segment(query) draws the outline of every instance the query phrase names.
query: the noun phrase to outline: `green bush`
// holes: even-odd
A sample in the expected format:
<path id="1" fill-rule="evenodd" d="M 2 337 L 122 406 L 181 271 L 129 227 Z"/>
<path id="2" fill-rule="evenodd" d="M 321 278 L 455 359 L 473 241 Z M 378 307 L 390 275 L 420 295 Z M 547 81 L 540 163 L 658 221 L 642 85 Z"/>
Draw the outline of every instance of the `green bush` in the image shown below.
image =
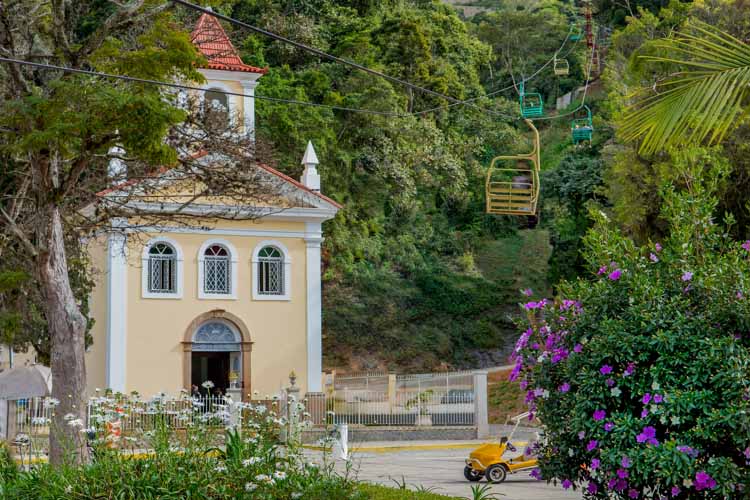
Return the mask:
<path id="1" fill-rule="evenodd" d="M 593 214 L 597 224 L 585 239 L 587 261 L 595 275 L 592 279 L 563 283 L 558 300 L 526 303 L 529 322 L 515 349 L 516 367 L 510 377 L 520 379 L 529 406 L 545 425 L 547 441 L 540 448 L 540 478 L 585 491 L 586 498 L 744 498 L 750 493 L 750 429 L 747 410 L 750 391 L 750 242 L 735 242 L 711 219 L 718 201 L 697 184 L 689 184 L 689 195 L 666 191 L 663 215 L 672 227 L 667 240 L 639 247 L 612 228 L 604 213 Z"/>

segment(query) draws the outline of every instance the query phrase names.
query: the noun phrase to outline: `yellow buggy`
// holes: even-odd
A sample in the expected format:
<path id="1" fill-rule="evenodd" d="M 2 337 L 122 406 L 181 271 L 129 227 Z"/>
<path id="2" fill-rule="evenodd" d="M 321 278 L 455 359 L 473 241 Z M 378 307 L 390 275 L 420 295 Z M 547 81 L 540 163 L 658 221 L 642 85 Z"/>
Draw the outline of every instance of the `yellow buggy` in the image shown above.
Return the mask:
<path id="1" fill-rule="evenodd" d="M 489 483 L 502 483 L 506 479 L 508 474 L 512 474 L 520 471 L 533 469 L 538 466 L 537 457 L 523 452 L 519 453 L 512 440 L 520 421 L 530 414 L 526 412 L 513 418 L 515 425 L 509 437 L 503 436 L 498 443 L 485 443 L 470 453 L 469 457 L 465 462 L 464 475 L 467 480 L 474 482 L 478 481 L 485 477 Z M 532 443 L 527 443 L 526 450 L 532 449 Z M 512 458 L 504 456 L 508 451 Z"/>

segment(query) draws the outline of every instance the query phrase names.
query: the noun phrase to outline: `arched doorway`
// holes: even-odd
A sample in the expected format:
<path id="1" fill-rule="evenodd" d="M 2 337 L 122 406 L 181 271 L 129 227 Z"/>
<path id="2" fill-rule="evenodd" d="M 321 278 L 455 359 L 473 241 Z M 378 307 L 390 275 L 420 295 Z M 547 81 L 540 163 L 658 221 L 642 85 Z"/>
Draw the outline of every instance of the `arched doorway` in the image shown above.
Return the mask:
<path id="1" fill-rule="evenodd" d="M 247 398 L 250 391 L 250 358 L 251 344 L 248 331 L 237 317 L 221 310 L 215 310 L 200 316 L 193 321 L 186 331 L 184 346 L 183 386 L 188 390 L 194 385 L 199 387 L 202 394 L 208 392 L 201 385 L 210 379 L 214 386 L 213 392 L 225 393 L 231 384 L 231 380 L 236 376 L 236 386 L 242 390 L 243 399 Z"/>

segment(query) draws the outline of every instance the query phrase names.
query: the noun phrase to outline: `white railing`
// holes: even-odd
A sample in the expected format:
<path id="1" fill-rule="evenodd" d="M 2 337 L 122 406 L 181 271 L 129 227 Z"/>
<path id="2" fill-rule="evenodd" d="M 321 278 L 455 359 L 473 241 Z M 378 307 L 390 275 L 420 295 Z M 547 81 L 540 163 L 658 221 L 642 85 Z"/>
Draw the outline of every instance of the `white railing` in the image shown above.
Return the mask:
<path id="1" fill-rule="evenodd" d="M 223 396 L 203 396 L 194 398 L 168 399 L 158 399 L 147 401 L 123 401 L 122 405 L 118 406 L 118 416 L 123 432 L 138 429 L 152 429 L 162 424 L 175 428 L 181 428 L 208 415 L 213 415 L 227 407 L 227 403 Z M 49 405 L 45 405 L 46 398 L 37 397 L 16 401 L 15 408 L 16 431 L 20 433 L 40 435 L 48 434 L 51 421 L 55 408 Z M 96 398 L 89 401 L 87 412 L 86 427 L 91 427 L 95 418 L 102 413 L 97 406 Z M 267 405 L 271 409 L 270 401 Z"/>
<path id="2" fill-rule="evenodd" d="M 473 426 L 475 421 L 474 391 L 463 390 L 427 389 L 423 391 L 403 391 L 387 393 L 375 391 L 352 390 L 344 389 L 328 394 L 326 400 L 327 416 L 326 421 L 330 424 L 346 423 L 356 425 L 387 426 Z"/>

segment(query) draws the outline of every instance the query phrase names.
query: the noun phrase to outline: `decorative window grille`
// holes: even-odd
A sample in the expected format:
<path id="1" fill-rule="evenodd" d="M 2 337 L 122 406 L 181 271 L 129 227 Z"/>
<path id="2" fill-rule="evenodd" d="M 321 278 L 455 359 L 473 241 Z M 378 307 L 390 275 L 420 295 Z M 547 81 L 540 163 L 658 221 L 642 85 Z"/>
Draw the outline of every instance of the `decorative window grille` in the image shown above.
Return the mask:
<path id="1" fill-rule="evenodd" d="M 148 290 L 152 293 L 176 293 L 176 273 L 177 269 L 176 252 L 171 246 L 165 243 L 158 243 L 149 248 L 148 273 Z"/>
<path id="2" fill-rule="evenodd" d="M 258 255 L 258 293 L 262 295 L 284 295 L 284 261 L 282 252 L 274 247 L 269 246 L 261 249 Z"/>
<path id="3" fill-rule="evenodd" d="M 216 294 L 231 294 L 231 260 L 228 252 L 223 246 L 217 245 L 212 245 L 204 252 L 204 261 L 203 284 L 205 293 Z"/>

